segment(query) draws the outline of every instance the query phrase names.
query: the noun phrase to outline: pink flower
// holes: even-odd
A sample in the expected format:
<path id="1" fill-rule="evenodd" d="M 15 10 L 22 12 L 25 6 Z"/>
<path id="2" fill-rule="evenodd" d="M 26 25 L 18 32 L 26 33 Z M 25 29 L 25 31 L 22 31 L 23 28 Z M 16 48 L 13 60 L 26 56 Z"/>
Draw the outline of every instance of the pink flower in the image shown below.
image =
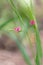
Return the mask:
<path id="1" fill-rule="evenodd" d="M 35 21 L 33 20 L 31 20 L 30 23 L 30 25 L 35 25 Z"/>
<path id="2" fill-rule="evenodd" d="M 17 32 L 20 32 L 21 31 L 21 27 L 19 26 L 13 29 Z"/>

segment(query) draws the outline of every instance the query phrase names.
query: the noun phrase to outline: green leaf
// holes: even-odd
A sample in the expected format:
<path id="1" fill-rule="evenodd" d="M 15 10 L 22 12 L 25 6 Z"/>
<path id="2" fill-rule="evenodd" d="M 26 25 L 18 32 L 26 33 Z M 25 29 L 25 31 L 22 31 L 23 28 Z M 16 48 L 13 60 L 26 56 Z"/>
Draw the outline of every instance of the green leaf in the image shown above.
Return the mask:
<path id="1" fill-rule="evenodd" d="M 14 33 L 15 32 L 8 32 L 9 36 L 15 41 L 16 41 L 16 43 L 22 54 L 24 58 L 24 59 L 28 65 L 32 65 L 30 58 L 27 53 L 25 48 L 24 48 L 22 44 L 19 40 Z"/>

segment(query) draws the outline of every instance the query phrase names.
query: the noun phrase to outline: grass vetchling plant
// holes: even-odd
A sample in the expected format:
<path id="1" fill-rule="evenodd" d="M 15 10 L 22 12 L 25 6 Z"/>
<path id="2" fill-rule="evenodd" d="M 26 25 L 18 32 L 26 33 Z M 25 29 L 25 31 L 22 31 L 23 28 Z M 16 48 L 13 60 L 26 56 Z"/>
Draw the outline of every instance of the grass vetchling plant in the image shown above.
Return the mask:
<path id="1" fill-rule="evenodd" d="M 27 65 L 32 65 L 31 60 L 28 54 L 27 54 L 26 49 L 24 47 L 22 43 L 23 38 L 25 38 L 27 36 L 28 39 L 29 41 L 29 43 L 31 47 L 31 50 L 32 50 L 32 45 L 31 44 L 30 38 L 29 38 L 28 31 L 31 28 L 31 31 L 33 30 L 35 34 L 35 37 L 36 37 L 36 55 L 34 59 L 35 65 L 43 65 L 41 64 L 41 60 L 42 60 L 42 47 L 41 47 L 41 40 L 40 40 L 39 30 L 38 30 L 37 22 L 35 16 L 34 16 L 33 10 L 32 10 L 32 1 L 30 0 L 30 6 L 25 2 L 25 0 L 22 1 L 22 3 L 20 2 L 20 0 L 15 1 L 15 0 L 8 0 L 9 3 L 11 7 L 12 13 L 14 13 L 14 17 L 16 13 L 16 19 L 17 19 L 17 21 L 15 22 L 15 17 L 12 18 L 12 19 L 10 19 L 7 21 L 1 24 L 0 26 L 0 29 L 1 31 L 6 31 L 7 34 L 8 34 L 12 39 L 15 40 L 18 47 L 20 50 L 27 64 Z M 20 40 L 19 39 L 18 37 L 20 37 Z M 23 3 L 24 5 L 21 5 Z M 18 20 L 20 21 L 18 22 Z M 12 24 L 10 25 L 10 24 Z M 5 27 L 7 27 L 5 28 Z M 33 55 L 35 55 L 33 54 Z M 18 5 L 19 4 L 19 5 Z M 18 6 L 17 6 L 18 5 Z M 20 41 L 21 40 L 21 41 Z M 32 51 L 33 52 L 33 51 Z"/>

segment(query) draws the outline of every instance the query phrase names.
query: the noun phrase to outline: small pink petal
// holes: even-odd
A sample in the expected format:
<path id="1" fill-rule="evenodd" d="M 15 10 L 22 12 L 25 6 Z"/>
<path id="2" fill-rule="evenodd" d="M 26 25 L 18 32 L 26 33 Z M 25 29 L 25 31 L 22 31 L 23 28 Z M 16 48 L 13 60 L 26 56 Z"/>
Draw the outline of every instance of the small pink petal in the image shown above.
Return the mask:
<path id="1" fill-rule="evenodd" d="M 33 20 L 31 20 L 30 23 L 30 25 L 35 25 L 35 21 Z"/>
<path id="2" fill-rule="evenodd" d="M 13 29 L 17 32 L 20 32 L 21 31 L 21 27 L 19 26 Z"/>

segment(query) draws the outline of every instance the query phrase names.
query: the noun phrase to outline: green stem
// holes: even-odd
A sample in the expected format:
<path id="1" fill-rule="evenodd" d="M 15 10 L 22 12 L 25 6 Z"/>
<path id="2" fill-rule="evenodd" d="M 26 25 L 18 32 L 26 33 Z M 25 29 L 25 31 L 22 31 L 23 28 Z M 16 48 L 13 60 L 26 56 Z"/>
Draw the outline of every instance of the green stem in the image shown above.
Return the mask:
<path id="1" fill-rule="evenodd" d="M 9 2 L 13 10 L 16 14 L 18 17 L 18 18 L 23 25 L 24 25 L 22 18 L 16 8 L 14 2 L 13 4 L 13 0 L 8 0 L 11 2 Z"/>
<path id="2" fill-rule="evenodd" d="M 5 22 L 1 25 L 0 26 L 0 30 L 6 25 L 11 22 L 14 21 L 14 18 L 11 19 Z"/>
<path id="3" fill-rule="evenodd" d="M 40 58 L 41 57 L 42 59 L 42 51 L 41 42 L 39 33 L 38 28 L 35 29 L 36 39 L 36 50 Z"/>
<path id="4" fill-rule="evenodd" d="M 36 54 L 36 60 L 35 58 L 36 65 L 40 65 L 40 60 L 37 52 Z"/>

